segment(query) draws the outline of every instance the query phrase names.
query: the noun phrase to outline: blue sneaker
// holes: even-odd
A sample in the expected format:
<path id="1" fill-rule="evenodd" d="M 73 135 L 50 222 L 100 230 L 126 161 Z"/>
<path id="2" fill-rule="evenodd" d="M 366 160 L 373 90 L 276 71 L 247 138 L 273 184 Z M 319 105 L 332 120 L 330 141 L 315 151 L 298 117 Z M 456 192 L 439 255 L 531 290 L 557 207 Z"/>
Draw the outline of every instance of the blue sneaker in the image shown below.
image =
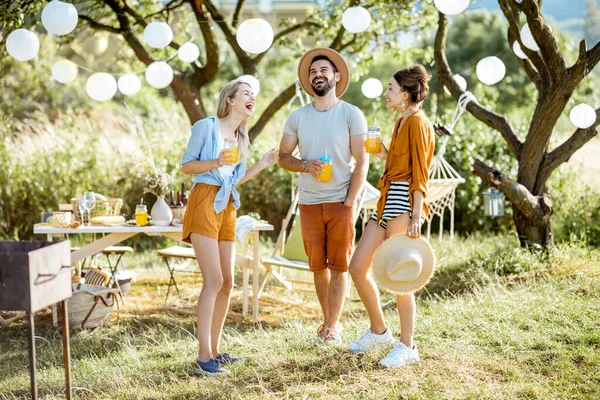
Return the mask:
<path id="1" fill-rule="evenodd" d="M 215 359 L 217 358 L 213 358 L 205 362 L 203 362 L 197 359 L 195 365 L 194 372 L 197 374 L 203 374 L 209 376 L 224 374 L 229 374 L 229 371 L 221 366 L 221 364 Z"/>
<path id="2" fill-rule="evenodd" d="M 231 355 L 228 353 L 224 352 L 213 358 L 220 364 L 218 365 L 224 365 L 237 363 L 243 361 L 243 358 L 239 358 Z"/>

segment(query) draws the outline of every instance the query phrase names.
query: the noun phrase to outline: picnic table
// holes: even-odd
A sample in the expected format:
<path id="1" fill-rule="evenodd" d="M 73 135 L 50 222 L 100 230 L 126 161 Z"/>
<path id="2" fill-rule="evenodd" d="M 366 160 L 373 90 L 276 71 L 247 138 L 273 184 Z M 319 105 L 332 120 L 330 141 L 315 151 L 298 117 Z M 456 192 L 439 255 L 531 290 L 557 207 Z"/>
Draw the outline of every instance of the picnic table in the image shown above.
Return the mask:
<path id="1" fill-rule="evenodd" d="M 100 225 L 80 226 L 76 228 L 61 228 L 40 224 L 34 224 L 34 234 L 46 234 L 49 242 L 53 241 L 53 235 L 96 234 L 96 239 L 71 253 L 71 261 L 72 265 L 96 254 L 110 246 L 114 246 L 123 241 L 139 234 L 145 234 L 149 236 L 164 236 L 190 246 L 182 241 L 182 226 L 108 226 Z M 248 233 L 247 238 L 252 239 L 252 249 L 251 254 L 244 254 L 238 253 L 236 257 L 236 264 L 244 267 L 243 272 L 243 314 L 247 316 L 248 302 L 248 271 L 252 269 L 252 313 L 254 322 L 258 322 L 259 306 L 259 280 L 260 246 L 259 236 L 260 232 L 274 230 L 273 225 L 266 223 L 259 223 Z"/>

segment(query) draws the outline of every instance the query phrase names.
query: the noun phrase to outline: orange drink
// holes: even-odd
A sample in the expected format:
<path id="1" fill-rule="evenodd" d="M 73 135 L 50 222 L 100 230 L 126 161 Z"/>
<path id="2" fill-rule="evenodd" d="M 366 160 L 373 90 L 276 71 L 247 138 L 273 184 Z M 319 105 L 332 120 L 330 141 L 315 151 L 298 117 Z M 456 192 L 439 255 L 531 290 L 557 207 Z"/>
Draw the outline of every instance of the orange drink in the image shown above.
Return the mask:
<path id="1" fill-rule="evenodd" d="M 224 148 L 226 151 L 227 158 L 228 160 L 227 165 L 232 165 L 237 163 L 239 159 L 239 150 L 237 141 L 232 139 L 225 139 L 224 144 Z"/>
<path id="2" fill-rule="evenodd" d="M 148 216 L 147 209 L 145 204 L 140 204 L 136 206 L 135 218 L 137 227 L 138 226 L 144 226 L 148 224 Z"/>
<path id="3" fill-rule="evenodd" d="M 368 128 L 367 138 L 365 145 L 366 151 L 371 154 L 378 154 L 381 150 L 381 146 L 380 141 L 381 137 L 380 132 L 380 128 L 375 126 Z"/>
<path id="4" fill-rule="evenodd" d="M 332 175 L 332 157 L 330 156 L 323 156 L 319 158 L 321 159 L 320 160 L 323 164 L 321 173 L 319 177 L 319 181 L 323 182 L 327 182 L 331 179 Z"/>

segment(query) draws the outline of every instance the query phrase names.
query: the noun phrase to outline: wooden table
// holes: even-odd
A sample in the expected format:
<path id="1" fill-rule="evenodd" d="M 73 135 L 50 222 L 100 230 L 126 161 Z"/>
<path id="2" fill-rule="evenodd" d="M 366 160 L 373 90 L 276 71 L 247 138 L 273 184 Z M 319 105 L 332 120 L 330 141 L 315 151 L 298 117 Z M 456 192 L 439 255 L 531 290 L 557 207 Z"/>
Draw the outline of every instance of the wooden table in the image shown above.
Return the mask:
<path id="1" fill-rule="evenodd" d="M 107 247 L 116 245 L 125 240 L 142 233 L 151 236 L 164 236 L 185 244 L 182 240 L 182 226 L 147 226 L 143 227 L 131 226 L 81 226 L 77 228 L 58 228 L 37 223 L 34 227 L 34 234 L 47 234 L 47 241 L 52 242 L 54 234 L 96 234 L 105 235 L 71 253 L 71 265 L 100 252 Z M 259 277 L 260 251 L 259 233 L 263 231 L 271 231 L 275 228 L 269 223 L 260 223 L 247 235 L 252 241 L 252 254 L 236 254 L 236 265 L 243 266 L 243 314 L 247 316 L 248 302 L 248 270 L 252 269 L 252 284 L 253 290 L 252 313 L 254 322 L 258 322 L 259 308 Z"/>

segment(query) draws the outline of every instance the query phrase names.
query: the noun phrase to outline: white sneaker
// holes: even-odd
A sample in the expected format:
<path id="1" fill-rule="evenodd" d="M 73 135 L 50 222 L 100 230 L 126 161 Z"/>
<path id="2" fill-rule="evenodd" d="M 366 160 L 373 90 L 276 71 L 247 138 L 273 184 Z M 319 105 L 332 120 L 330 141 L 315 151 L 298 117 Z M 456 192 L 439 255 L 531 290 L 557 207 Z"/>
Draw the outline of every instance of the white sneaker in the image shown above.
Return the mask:
<path id="1" fill-rule="evenodd" d="M 398 342 L 395 346 L 386 357 L 379 362 L 379 364 L 386 368 L 394 368 L 399 367 L 420 361 L 418 351 L 416 344 L 410 350 L 403 342 Z"/>
<path id="2" fill-rule="evenodd" d="M 394 344 L 394 339 L 392 333 L 390 329 L 386 329 L 385 333 L 379 334 L 375 334 L 369 328 L 366 333 L 362 335 L 359 339 L 350 343 L 348 347 L 351 352 L 360 353 L 365 352 L 371 350 L 375 348 L 380 348 L 388 346 Z"/>

